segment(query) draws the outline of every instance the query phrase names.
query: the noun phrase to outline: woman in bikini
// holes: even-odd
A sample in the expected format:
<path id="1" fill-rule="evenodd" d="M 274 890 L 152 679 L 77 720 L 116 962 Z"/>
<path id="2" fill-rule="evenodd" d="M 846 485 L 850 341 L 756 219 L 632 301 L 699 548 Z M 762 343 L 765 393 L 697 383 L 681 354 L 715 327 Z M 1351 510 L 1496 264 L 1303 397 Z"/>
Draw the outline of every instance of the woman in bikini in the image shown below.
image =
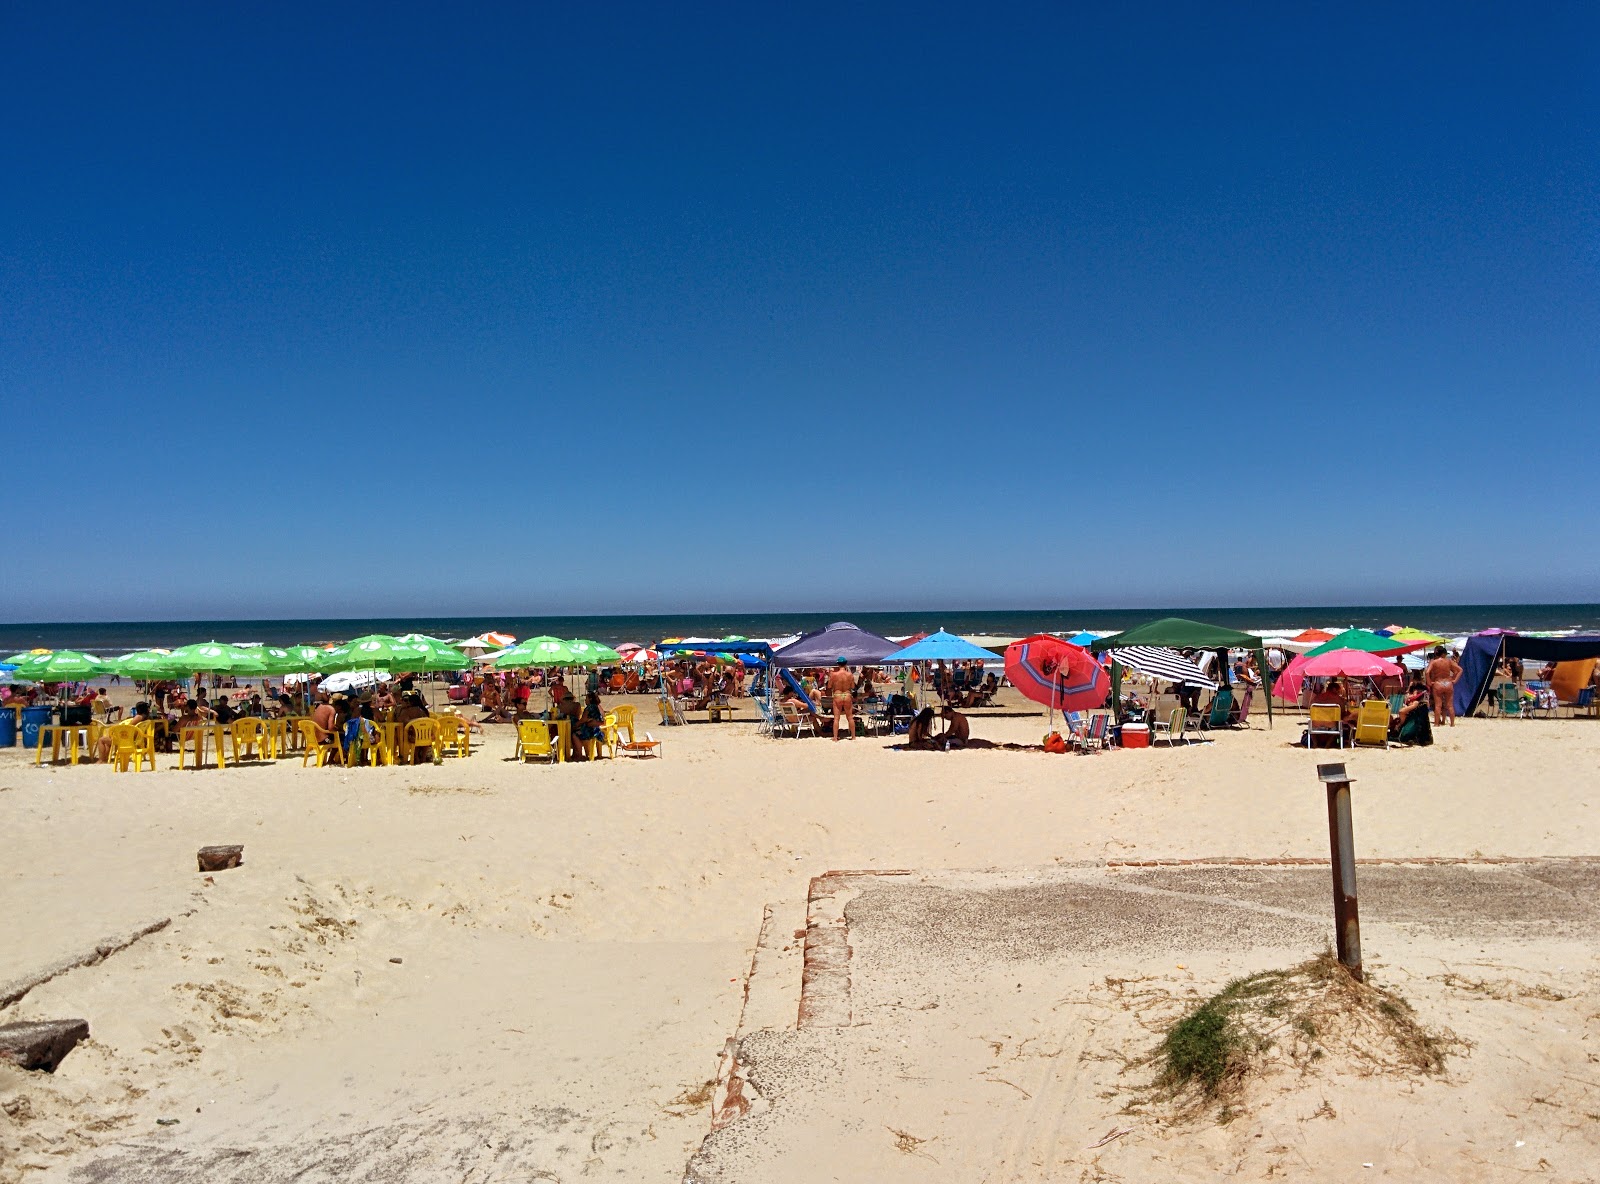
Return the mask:
<path id="1" fill-rule="evenodd" d="M 1454 702 L 1455 683 L 1462 673 L 1462 669 L 1456 661 L 1450 657 L 1444 647 L 1440 646 L 1435 649 L 1425 672 L 1425 677 L 1433 708 L 1434 723 L 1442 727 L 1447 717 L 1452 728 L 1456 718 Z"/>

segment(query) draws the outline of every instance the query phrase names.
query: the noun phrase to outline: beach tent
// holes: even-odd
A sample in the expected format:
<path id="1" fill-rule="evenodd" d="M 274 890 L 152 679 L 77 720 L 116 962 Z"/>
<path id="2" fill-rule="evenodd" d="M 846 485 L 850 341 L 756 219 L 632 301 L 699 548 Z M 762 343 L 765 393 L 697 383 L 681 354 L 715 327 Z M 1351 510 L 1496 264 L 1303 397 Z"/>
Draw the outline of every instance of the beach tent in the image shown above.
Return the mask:
<path id="1" fill-rule="evenodd" d="M 1120 712 L 1120 689 L 1122 664 L 1117 658 L 1117 651 L 1137 646 L 1203 649 L 1246 649 L 1255 653 L 1257 670 L 1264 672 L 1268 669 L 1261 636 L 1180 618 L 1164 618 L 1092 642 L 1088 647 L 1094 653 L 1109 653 L 1112 660 L 1112 699 Z M 1271 696 L 1266 696 L 1269 725 L 1272 719 Z"/>
<path id="2" fill-rule="evenodd" d="M 842 657 L 850 665 L 875 665 L 904 647 L 846 621 L 832 623 L 824 629 L 802 635 L 797 641 L 773 653 L 772 660 L 776 665 L 787 667 L 819 667 L 832 666 Z M 991 652 L 987 654 L 991 660 L 996 656 Z"/>
<path id="3" fill-rule="evenodd" d="M 1067 639 L 1068 644 L 1084 648 L 1090 647 L 1095 641 L 1099 640 L 1099 635 L 1089 631 L 1082 631 L 1072 637 Z"/>
<path id="4" fill-rule="evenodd" d="M 1457 715 L 1468 716 L 1478 707 L 1492 682 L 1495 669 L 1501 659 L 1506 658 L 1562 663 L 1600 657 L 1600 636 L 1576 636 L 1561 638 L 1532 637 L 1512 633 L 1497 632 L 1477 634 L 1469 638 L 1460 659 L 1463 672 L 1456 684 L 1454 695 Z"/>
<path id="5" fill-rule="evenodd" d="M 656 646 L 657 653 L 662 656 L 680 653 L 702 653 L 710 655 L 752 655 L 763 659 L 772 657 L 773 653 L 768 643 L 761 641 L 731 640 L 683 640 L 679 641 L 663 641 Z"/>

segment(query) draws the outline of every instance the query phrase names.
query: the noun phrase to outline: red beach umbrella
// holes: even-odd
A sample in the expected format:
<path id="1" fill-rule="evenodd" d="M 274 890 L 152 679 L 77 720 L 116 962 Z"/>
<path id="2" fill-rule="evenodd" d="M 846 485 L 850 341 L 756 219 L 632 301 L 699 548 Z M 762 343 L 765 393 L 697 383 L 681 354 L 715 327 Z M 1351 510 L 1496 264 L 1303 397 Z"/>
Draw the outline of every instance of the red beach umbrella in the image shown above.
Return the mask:
<path id="1" fill-rule="evenodd" d="M 1008 645 L 1004 657 L 1006 675 L 1015 687 L 1029 699 L 1055 709 L 1066 711 L 1095 708 L 1103 705 L 1109 693 L 1110 683 L 1106 671 L 1088 650 L 1050 635 L 1034 635 Z"/>
<path id="2" fill-rule="evenodd" d="M 1308 628 L 1289 640 L 1302 643 L 1319 643 L 1332 640 L 1335 635 L 1329 632 L 1320 629 Z"/>

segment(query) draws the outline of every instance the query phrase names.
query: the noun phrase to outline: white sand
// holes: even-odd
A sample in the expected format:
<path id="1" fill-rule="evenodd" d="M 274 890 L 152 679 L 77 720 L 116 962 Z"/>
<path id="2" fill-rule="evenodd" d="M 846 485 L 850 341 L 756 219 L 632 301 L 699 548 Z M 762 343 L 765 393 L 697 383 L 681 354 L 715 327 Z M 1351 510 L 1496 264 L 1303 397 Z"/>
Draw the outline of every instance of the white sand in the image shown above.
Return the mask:
<path id="1" fill-rule="evenodd" d="M 255 1149 L 257 1178 L 270 1180 L 341 1153 L 349 1158 L 329 1179 L 421 1179 L 676 1179 L 708 1128 L 701 1088 L 738 1021 L 745 975 L 765 902 L 801 916 L 809 878 L 829 868 L 1027 867 L 1072 860 L 1326 854 L 1326 804 L 1311 767 L 1326 756 L 1289 748 L 1298 726 L 1258 727 L 1197 748 L 1072 758 L 1000 751 L 921 755 L 886 750 L 887 741 L 765 741 L 747 724 L 670 730 L 664 759 L 545 768 L 510 763 L 511 730 L 494 730 L 487 749 L 439 768 L 303 770 L 298 760 L 250 768 L 118 775 L 99 767 L 35 769 L 18 750 L 0 753 L 1 982 L 152 918 L 173 916 L 172 926 L 98 965 L 61 976 L 0 1013 L 0 1020 L 82 1014 L 94 1032 L 51 1079 L 0 1071 L 0 1181 L 136 1152 L 159 1180 L 179 1170 L 157 1150 Z M 1592 722 L 1466 721 L 1430 749 L 1351 752 L 1359 851 L 1368 856 L 1583 855 L 1600 851 L 1594 802 L 1600 727 Z M 247 864 L 206 881 L 194 871 L 196 847 L 242 841 Z M 1037 743 L 1044 718 L 975 718 L 975 735 Z M 94 1178 L 134 1179 L 127 1159 Z"/>

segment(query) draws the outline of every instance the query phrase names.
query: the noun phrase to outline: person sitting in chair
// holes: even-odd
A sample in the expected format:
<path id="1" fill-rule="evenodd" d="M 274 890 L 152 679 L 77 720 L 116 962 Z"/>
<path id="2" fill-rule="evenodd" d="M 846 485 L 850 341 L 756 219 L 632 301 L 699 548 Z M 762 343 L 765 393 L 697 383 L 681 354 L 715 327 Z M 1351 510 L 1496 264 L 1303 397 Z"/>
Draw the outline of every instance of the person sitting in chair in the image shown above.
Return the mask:
<path id="1" fill-rule="evenodd" d="M 1402 705 L 1390 721 L 1390 737 L 1401 743 L 1422 746 L 1432 745 L 1433 741 L 1428 688 L 1419 675 L 1413 679 L 1405 694 Z"/>

